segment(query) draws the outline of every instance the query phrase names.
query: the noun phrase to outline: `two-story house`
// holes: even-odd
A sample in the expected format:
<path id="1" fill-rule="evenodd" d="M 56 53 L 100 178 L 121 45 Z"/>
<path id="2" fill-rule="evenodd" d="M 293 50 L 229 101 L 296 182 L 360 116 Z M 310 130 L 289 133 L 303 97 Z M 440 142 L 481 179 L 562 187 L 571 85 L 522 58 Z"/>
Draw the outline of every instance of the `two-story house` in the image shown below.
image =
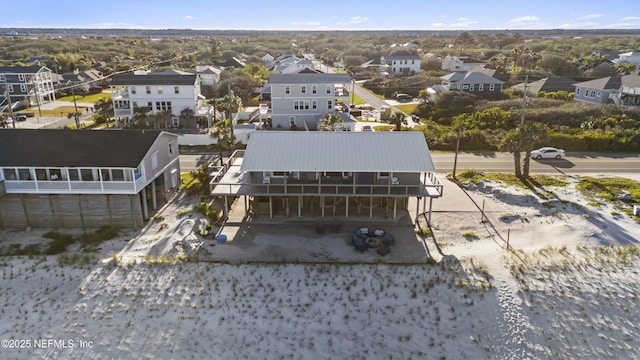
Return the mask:
<path id="1" fill-rule="evenodd" d="M 421 58 L 417 55 L 385 55 L 380 57 L 380 65 L 381 73 L 386 76 L 406 76 L 413 75 L 420 72 Z"/>
<path id="2" fill-rule="evenodd" d="M 416 198 L 416 213 L 425 212 L 428 201 L 430 211 L 433 198 L 442 197 L 443 185 L 435 175 L 435 169 L 424 134 L 420 132 L 313 132 L 261 131 L 251 134 L 245 151 L 236 151 L 223 168 L 226 172 L 213 179 L 210 185 L 212 196 L 243 196 L 246 216 L 251 211 L 256 215 L 295 217 L 330 218 L 334 221 L 346 220 L 357 216 L 396 219 L 410 211 L 409 198 Z M 230 210 L 227 201 L 226 214 Z"/>
<path id="3" fill-rule="evenodd" d="M 127 228 L 140 229 L 149 218 L 150 213 L 167 201 L 180 184 L 179 156 L 177 135 L 159 131 L 143 130 L 106 130 L 12 129 L 0 130 L 0 141 L 3 149 L 0 153 L 0 229 L 36 227 L 53 228 L 95 228 L 105 225 Z"/>
<path id="4" fill-rule="evenodd" d="M 573 84 L 575 85 L 574 102 L 586 102 L 596 104 L 607 104 L 609 103 L 624 106 L 640 106 L 640 76 L 636 75 L 618 75 Z"/>
<path id="5" fill-rule="evenodd" d="M 486 65 L 486 62 L 468 57 L 469 56 L 446 56 L 442 61 L 442 70 L 461 72 L 465 72 L 470 70 L 476 67 Z"/>
<path id="6" fill-rule="evenodd" d="M 631 51 L 633 52 L 620 53 L 617 59 L 612 60 L 616 64 L 622 64 L 626 63 L 633 64 L 636 66 L 636 70 L 640 68 L 640 52 L 636 51 Z"/>
<path id="7" fill-rule="evenodd" d="M 112 77 L 110 84 L 115 117 L 118 125 L 122 122 L 126 124 L 133 119 L 136 108 L 146 108 L 150 114 L 162 111 L 169 113 L 171 118 L 169 126 L 180 127 L 181 123 L 180 114 L 185 109 L 191 109 L 195 115 L 200 112 L 198 108 L 203 97 L 201 94 L 200 77 L 195 74 L 180 71 L 171 70 L 163 72 L 135 71 L 134 73 L 118 74 Z"/>
<path id="8" fill-rule="evenodd" d="M 0 66 L 0 96 L 4 104 L 7 92 L 13 105 L 20 104 L 26 106 L 33 106 L 50 102 L 55 100 L 55 90 L 51 70 L 43 66 Z"/>
<path id="9" fill-rule="evenodd" d="M 351 78 L 348 74 L 330 74 L 311 72 L 307 73 L 285 74 L 271 74 L 265 88 L 270 88 L 272 128 L 290 129 L 293 125 L 300 129 L 316 129 L 325 114 L 335 112 L 337 103 L 344 103 L 349 110 Z"/>
<path id="10" fill-rule="evenodd" d="M 480 95 L 487 95 L 502 92 L 503 82 L 497 79 L 480 72 L 454 72 L 439 78 L 443 81 L 438 88 L 441 91 L 459 90 Z"/>

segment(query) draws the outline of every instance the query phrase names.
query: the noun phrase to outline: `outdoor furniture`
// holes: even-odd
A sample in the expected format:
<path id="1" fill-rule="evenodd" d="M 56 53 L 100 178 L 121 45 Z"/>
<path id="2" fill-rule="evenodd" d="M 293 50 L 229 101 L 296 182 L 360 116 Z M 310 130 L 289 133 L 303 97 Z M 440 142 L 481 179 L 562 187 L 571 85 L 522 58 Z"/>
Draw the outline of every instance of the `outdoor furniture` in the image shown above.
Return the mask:
<path id="1" fill-rule="evenodd" d="M 353 234 L 352 238 L 352 242 L 356 250 L 362 253 L 368 249 L 368 246 L 364 243 L 364 239 L 357 235 L 358 234 Z"/>
<path id="2" fill-rule="evenodd" d="M 383 237 L 385 233 L 386 232 L 382 229 L 375 229 L 374 232 L 374 236 L 381 237 Z"/>
<path id="3" fill-rule="evenodd" d="M 382 242 L 384 245 L 391 246 L 395 245 L 395 240 L 393 235 L 391 234 L 385 234 L 382 240 Z"/>
<path id="4" fill-rule="evenodd" d="M 391 250 L 390 249 L 387 245 L 381 244 L 377 249 L 377 253 L 382 256 L 384 256 L 390 253 Z"/>

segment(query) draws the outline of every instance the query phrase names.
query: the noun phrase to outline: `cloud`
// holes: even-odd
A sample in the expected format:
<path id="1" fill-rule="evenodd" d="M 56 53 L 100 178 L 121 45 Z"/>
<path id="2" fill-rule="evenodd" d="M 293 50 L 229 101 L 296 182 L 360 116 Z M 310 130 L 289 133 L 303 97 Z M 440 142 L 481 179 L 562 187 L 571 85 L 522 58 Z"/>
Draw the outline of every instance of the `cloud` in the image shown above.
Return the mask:
<path id="1" fill-rule="evenodd" d="M 525 16 L 523 17 L 517 18 L 509 20 L 508 22 L 511 24 L 517 24 L 526 23 L 537 22 L 541 20 L 538 17 L 534 16 Z"/>
<path id="2" fill-rule="evenodd" d="M 303 26 L 312 27 L 316 27 L 321 25 L 321 23 L 317 21 L 299 21 L 295 22 L 292 22 L 291 25 L 296 26 Z"/>
<path id="3" fill-rule="evenodd" d="M 625 17 L 620 20 L 624 21 L 636 21 L 640 20 L 640 16 L 628 16 L 630 17 Z"/>
<path id="4" fill-rule="evenodd" d="M 605 16 L 602 14 L 590 14 L 588 15 L 580 16 L 575 19 L 579 20 L 587 20 L 599 18 Z"/>
<path id="5" fill-rule="evenodd" d="M 184 19 L 189 20 L 195 19 L 194 18 L 194 17 L 190 15 L 188 15 L 184 17 Z"/>
<path id="6" fill-rule="evenodd" d="M 356 17 L 352 17 L 349 22 L 351 24 L 358 24 L 362 23 L 367 22 L 369 21 L 368 17 L 354 16 Z"/>

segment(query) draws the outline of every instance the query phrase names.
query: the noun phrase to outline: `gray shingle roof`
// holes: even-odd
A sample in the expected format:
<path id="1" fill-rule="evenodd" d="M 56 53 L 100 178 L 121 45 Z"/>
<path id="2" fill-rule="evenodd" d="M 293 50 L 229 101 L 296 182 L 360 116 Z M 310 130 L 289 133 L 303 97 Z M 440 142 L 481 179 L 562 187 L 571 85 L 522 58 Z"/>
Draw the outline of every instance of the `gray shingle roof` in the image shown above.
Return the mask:
<path id="1" fill-rule="evenodd" d="M 127 85 L 194 85 L 196 82 L 196 75 L 191 73 L 181 75 L 177 74 L 165 74 L 156 73 L 152 74 L 143 75 L 123 74 L 118 74 L 113 76 L 109 85 L 129 86 Z"/>
<path id="2" fill-rule="evenodd" d="M 241 168 L 242 171 L 323 171 L 366 172 L 425 172 L 436 171 L 423 132 L 321 132 L 259 131 L 251 134 Z"/>
<path id="3" fill-rule="evenodd" d="M 43 66 L 39 66 L 35 65 L 37 66 L 1 66 L 0 69 L 0 73 L 15 73 L 20 74 L 31 73 L 35 74 L 42 70 L 48 71 L 52 71 L 51 70 Z"/>
<path id="4" fill-rule="evenodd" d="M 98 167 L 121 167 L 134 168 L 138 166 L 151 146 L 162 132 L 145 130 L 72 130 L 50 129 L 0 129 L 0 143 L 2 147 L 0 154 L 0 166 L 6 166 Z"/>
<path id="5" fill-rule="evenodd" d="M 273 84 L 315 84 L 319 83 L 342 84 L 346 84 L 350 83 L 350 76 L 347 74 L 336 74 L 314 73 L 297 73 L 295 74 L 270 74 L 268 83 Z"/>

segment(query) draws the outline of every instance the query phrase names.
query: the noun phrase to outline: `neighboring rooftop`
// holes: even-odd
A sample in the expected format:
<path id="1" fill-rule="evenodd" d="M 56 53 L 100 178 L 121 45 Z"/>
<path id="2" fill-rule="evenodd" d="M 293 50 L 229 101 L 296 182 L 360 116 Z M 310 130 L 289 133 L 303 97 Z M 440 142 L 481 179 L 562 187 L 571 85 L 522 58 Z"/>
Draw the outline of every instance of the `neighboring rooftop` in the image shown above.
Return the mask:
<path id="1" fill-rule="evenodd" d="M 0 143 L 2 147 L 0 154 L 0 166 L 51 167 L 137 167 L 145 156 L 151 146 L 162 132 L 146 130 L 73 130 L 51 129 L 0 129 Z"/>

